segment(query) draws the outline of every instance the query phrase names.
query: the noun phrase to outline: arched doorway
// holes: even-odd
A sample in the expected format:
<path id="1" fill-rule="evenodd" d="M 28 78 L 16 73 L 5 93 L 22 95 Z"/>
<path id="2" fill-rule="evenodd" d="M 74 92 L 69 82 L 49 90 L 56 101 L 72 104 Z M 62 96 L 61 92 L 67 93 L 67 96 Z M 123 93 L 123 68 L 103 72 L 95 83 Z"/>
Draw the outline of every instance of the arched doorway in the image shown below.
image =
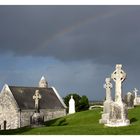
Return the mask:
<path id="1" fill-rule="evenodd" d="M 6 120 L 4 120 L 4 130 L 6 130 L 6 124 L 7 124 Z"/>

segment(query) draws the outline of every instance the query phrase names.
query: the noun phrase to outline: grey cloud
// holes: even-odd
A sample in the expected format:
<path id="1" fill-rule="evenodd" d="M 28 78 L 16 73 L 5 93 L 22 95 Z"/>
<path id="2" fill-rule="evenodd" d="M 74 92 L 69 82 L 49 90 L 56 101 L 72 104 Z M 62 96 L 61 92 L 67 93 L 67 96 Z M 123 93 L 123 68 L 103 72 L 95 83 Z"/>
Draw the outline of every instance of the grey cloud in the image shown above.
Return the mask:
<path id="1" fill-rule="evenodd" d="M 109 76 L 114 69 L 116 63 L 122 63 L 124 69 L 128 76 L 124 86 L 124 93 L 130 91 L 135 87 L 139 89 L 139 81 L 140 77 L 139 73 L 140 47 L 140 6 L 0 6 L 0 61 L 1 67 L 0 71 L 1 81 L 0 85 L 5 82 L 14 85 L 36 85 L 41 75 L 45 73 L 48 77 L 48 80 L 51 85 L 54 85 L 63 96 L 73 91 L 81 94 L 85 94 L 92 99 L 104 99 L 105 90 L 103 89 L 104 79 Z M 58 62 L 51 65 L 50 59 L 47 57 L 54 57 Z M 6 56 L 2 60 L 2 54 Z M 9 57 L 9 54 L 15 55 Z M 29 60 L 27 56 L 31 57 Z"/>
<path id="2" fill-rule="evenodd" d="M 63 37 L 55 42 L 52 43 L 52 45 L 48 46 L 49 52 L 48 50 L 48 55 L 50 54 L 49 53 L 54 55 L 57 59 L 60 59 L 64 61 L 69 60 L 69 61 L 74 60 L 89 59 L 96 63 L 107 64 L 112 64 L 121 62 L 122 63 L 127 63 L 127 62 L 132 64 L 139 59 L 140 59 L 139 50 L 140 41 L 139 38 L 140 32 L 139 27 L 140 23 L 140 19 L 138 19 L 140 13 L 136 10 L 132 10 L 133 14 L 129 16 L 126 14 L 130 14 L 130 10 L 128 13 L 118 15 L 94 24 L 94 22 L 80 28 L 78 31 L 75 31 L 69 35 Z M 81 30 L 80 34 L 78 34 L 79 30 Z"/>
<path id="3" fill-rule="evenodd" d="M 138 18 L 140 14 L 140 6 L 0 6 L 0 16 L 1 20 L 0 27 L 0 52 L 11 52 L 15 55 L 24 56 L 45 56 L 43 57 L 51 56 L 63 61 L 91 60 L 95 63 L 111 64 L 119 62 L 127 63 L 126 62 L 128 59 L 134 57 L 129 62 L 133 63 L 137 59 L 139 59 L 139 47 L 140 43 L 139 39 L 140 31 L 140 19 Z"/>

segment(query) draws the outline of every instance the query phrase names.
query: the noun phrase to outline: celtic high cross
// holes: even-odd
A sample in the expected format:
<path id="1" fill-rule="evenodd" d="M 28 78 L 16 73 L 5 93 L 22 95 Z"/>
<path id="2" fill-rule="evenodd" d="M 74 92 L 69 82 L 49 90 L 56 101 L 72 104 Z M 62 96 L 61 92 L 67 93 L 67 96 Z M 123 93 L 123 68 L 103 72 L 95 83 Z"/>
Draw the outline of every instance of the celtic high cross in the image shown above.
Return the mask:
<path id="1" fill-rule="evenodd" d="M 115 84 L 115 101 L 118 102 L 122 101 L 122 83 L 125 79 L 126 78 L 126 74 L 122 69 L 122 65 L 121 64 L 117 64 L 116 66 L 116 70 L 112 73 L 111 78 L 114 80 Z"/>
<path id="2" fill-rule="evenodd" d="M 34 94 L 33 98 L 35 101 L 35 108 L 38 112 L 39 110 L 39 100 L 41 99 L 41 95 L 39 94 L 39 90 L 36 90 L 35 92 L 35 96 Z"/>
<path id="3" fill-rule="evenodd" d="M 113 87 L 111 81 L 111 79 L 110 78 L 106 78 L 105 80 L 106 84 L 105 82 L 104 87 L 106 90 L 106 100 L 109 100 L 110 102 L 111 98 L 111 88 Z"/>

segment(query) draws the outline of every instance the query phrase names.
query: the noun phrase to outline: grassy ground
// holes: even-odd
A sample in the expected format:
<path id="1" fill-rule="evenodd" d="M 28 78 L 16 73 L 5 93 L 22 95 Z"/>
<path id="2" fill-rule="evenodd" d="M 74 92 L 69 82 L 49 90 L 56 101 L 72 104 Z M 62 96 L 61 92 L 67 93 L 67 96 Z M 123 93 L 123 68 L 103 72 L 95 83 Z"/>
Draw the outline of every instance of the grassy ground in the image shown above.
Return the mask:
<path id="1" fill-rule="evenodd" d="M 0 134 L 8 134 L 35 135 L 40 135 L 38 134 L 45 135 L 140 135 L 140 107 L 136 107 L 133 109 L 129 110 L 129 118 L 131 122 L 131 124 L 130 126 L 115 128 L 106 127 L 102 124 L 99 124 L 99 120 L 101 117 L 101 109 L 90 110 L 76 113 L 72 115 L 65 116 L 65 117 L 46 122 L 45 127 L 35 128 L 29 128 L 27 127 L 15 130 L 0 131 Z"/>

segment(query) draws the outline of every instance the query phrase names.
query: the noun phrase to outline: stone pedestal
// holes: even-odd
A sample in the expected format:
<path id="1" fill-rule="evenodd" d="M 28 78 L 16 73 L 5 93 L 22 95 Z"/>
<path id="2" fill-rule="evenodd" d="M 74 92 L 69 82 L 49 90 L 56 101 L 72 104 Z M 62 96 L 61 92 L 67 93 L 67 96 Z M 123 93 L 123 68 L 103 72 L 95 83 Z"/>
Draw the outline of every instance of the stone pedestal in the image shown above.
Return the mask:
<path id="1" fill-rule="evenodd" d="M 110 113 L 109 115 L 109 113 L 106 113 L 102 114 L 102 117 L 99 121 L 100 124 L 104 124 L 108 123 Z"/>
<path id="2" fill-rule="evenodd" d="M 43 126 L 44 122 L 44 116 L 38 112 L 34 112 L 34 113 L 31 117 L 31 127 L 38 127 Z"/>
<path id="3" fill-rule="evenodd" d="M 111 108 L 111 104 L 113 103 L 112 99 L 111 101 L 106 100 L 108 101 L 105 101 L 103 105 L 104 105 L 103 109 L 103 113 L 101 119 L 100 118 L 99 123 L 107 124 L 106 123 L 108 122 L 110 114 Z"/>
<path id="4" fill-rule="evenodd" d="M 127 113 L 128 115 L 127 111 L 127 107 L 125 103 L 121 102 L 117 103 L 115 102 L 111 104 L 111 109 L 110 113 L 109 120 L 105 125 L 105 126 L 114 127 L 127 126 L 131 123 L 130 122 L 127 117 Z"/>

